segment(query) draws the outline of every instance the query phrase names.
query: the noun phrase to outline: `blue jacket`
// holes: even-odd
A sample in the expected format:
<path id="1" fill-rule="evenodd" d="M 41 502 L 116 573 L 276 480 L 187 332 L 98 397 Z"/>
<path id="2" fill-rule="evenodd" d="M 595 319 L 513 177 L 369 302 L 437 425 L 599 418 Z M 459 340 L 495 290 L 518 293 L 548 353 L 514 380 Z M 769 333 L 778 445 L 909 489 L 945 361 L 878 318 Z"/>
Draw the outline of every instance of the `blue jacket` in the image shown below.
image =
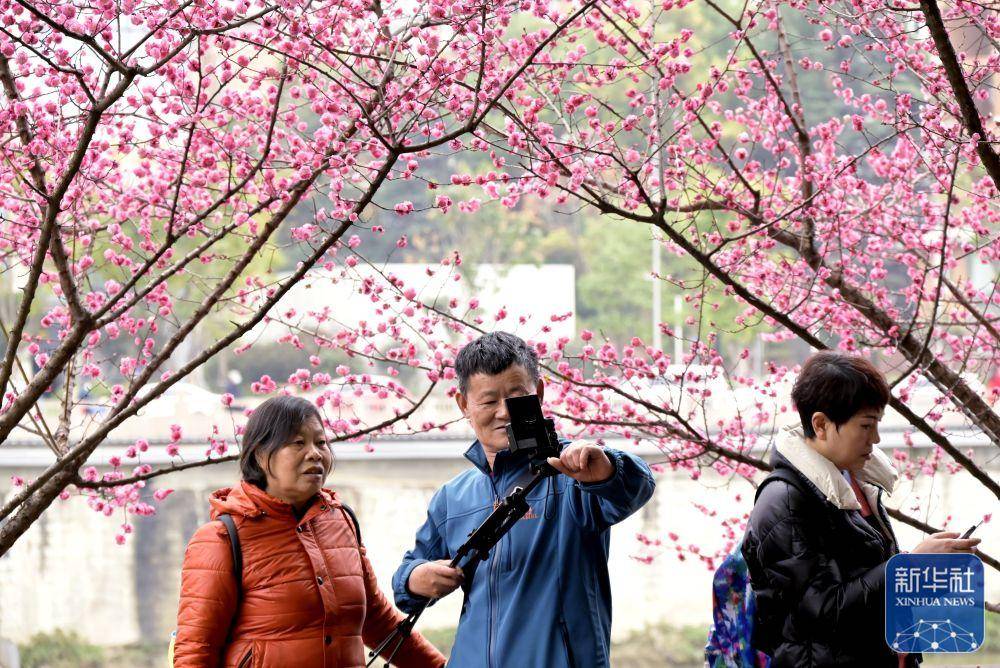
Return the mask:
<path id="1" fill-rule="evenodd" d="M 467 575 L 465 598 L 449 665 L 456 668 L 555 668 L 564 667 L 598 668 L 609 666 L 611 594 L 608 570 L 610 527 L 632 514 L 650 499 L 655 486 L 649 467 L 641 459 L 621 451 L 605 449 L 616 470 L 608 481 L 584 485 L 562 474 L 548 478 L 528 495 L 530 510 L 478 566 L 470 583 Z M 438 489 L 430 503 L 427 520 L 417 533 L 415 547 L 406 553 L 392 580 L 397 607 L 409 613 L 425 599 L 409 592 L 406 585 L 413 569 L 427 561 L 450 559 L 472 530 L 478 527 L 516 483 L 531 479 L 526 457 L 505 451 L 497 453 L 492 474 L 482 447 L 477 440 L 464 455 L 475 465 Z"/>

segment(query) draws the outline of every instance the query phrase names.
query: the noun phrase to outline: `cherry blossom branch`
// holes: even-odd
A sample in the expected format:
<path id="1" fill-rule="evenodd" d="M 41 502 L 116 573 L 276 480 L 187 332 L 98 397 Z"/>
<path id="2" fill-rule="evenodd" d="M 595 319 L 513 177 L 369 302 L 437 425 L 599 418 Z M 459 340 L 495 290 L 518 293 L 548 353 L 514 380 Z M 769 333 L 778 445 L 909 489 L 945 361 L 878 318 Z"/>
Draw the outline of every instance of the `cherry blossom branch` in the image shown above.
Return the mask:
<path id="1" fill-rule="evenodd" d="M 629 426 L 645 431 L 652 427 L 663 428 L 672 436 L 732 461 L 745 464 L 764 472 L 771 472 L 774 468 L 763 460 L 717 443 L 710 438 L 683 424 L 680 428 L 661 422 L 630 422 L 611 419 L 599 420 L 587 420 L 574 415 L 557 414 L 576 423 L 612 426 Z M 574 385 L 589 387 L 598 387 L 615 391 L 627 400 L 646 407 L 656 413 L 676 415 L 676 412 L 650 404 L 636 395 L 623 391 L 615 385 L 604 383 L 582 383 L 563 374 L 548 369 L 551 373 Z M 938 533 L 943 530 L 913 517 L 897 509 L 886 508 L 889 515 L 898 521 L 928 534 Z M 976 551 L 984 562 L 996 570 L 1000 571 L 1000 561 L 984 552 Z M 659 434 L 653 434 L 654 438 L 659 438 Z"/>
<path id="2" fill-rule="evenodd" d="M 15 319 L 7 337 L 7 346 L 3 360 L 0 364 L 0 402 L 6 394 L 8 383 L 12 374 L 14 363 L 33 302 L 55 225 L 55 218 L 46 218 L 42 224 Z M 0 55 L 0 81 L 10 104 L 17 102 L 19 98 L 7 57 Z M 33 160 L 31 170 L 36 186 L 40 188 L 40 195 L 45 196 L 45 175 L 36 156 Z M 21 114 L 17 120 L 18 130 L 22 145 L 26 146 L 32 141 L 25 117 Z"/>
<path id="3" fill-rule="evenodd" d="M 48 249 L 57 265 L 61 285 L 75 317 L 73 326 L 58 349 L 35 377 L 7 408 L 0 418 L 0 443 L 5 441 L 10 432 L 61 371 L 90 328 L 91 318 L 79 303 L 68 265 L 68 260 L 58 232 L 57 218 L 63 198 L 78 171 L 104 111 L 126 91 L 135 75 L 123 77 L 117 86 L 96 106 L 90 111 L 74 152 L 70 158 L 64 174 L 52 192 L 47 194 L 42 228 L 51 227 Z M 9 380 L 9 368 L 0 366 L 1 379 Z"/>
<path id="4" fill-rule="evenodd" d="M 200 36 L 218 34 L 230 31 L 253 22 L 277 10 L 277 5 L 269 5 L 257 12 L 241 19 L 216 28 L 204 29 L 191 29 L 188 36 L 181 40 L 179 44 L 157 61 L 146 67 L 132 69 L 145 77 L 155 72 L 168 63 L 191 44 Z"/>
<path id="5" fill-rule="evenodd" d="M 994 340 L 1000 343 L 1000 333 L 994 325 L 993 322 L 1000 322 L 1000 319 L 996 318 L 990 319 L 970 302 L 958 287 L 948 277 L 943 271 L 942 274 L 942 280 L 944 284 L 962 307 L 972 316 L 975 322 L 983 326 L 990 334 Z"/>
<path id="6" fill-rule="evenodd" d="M 978 394 L 971 390 L 962 378 L 940 362 L 927 346 L 919 343 L 910 332 L 898 337 L 898 348 L 912 364 L 919 368 L 940 387 L 947 389 L 955 404 L 979 427 L 986 433 L 992 442 L 1000 446 L 1000 417 Z M 825 275 L 824 282 L 844 295 L 847 303 L 887 336 L 897 329 L 897 323 L 857 288 L 844 279 L 843 272 L 828 267 L 812 240 L 813 229 L 810 217 L 806 216 L 806 227 L 803 235 L 794 235 L 773 226 L 765 228 L 768 235 L 787 246 L 798 251 L 817 275 Z M 747 44 L 781 102 L 787 118 L 796 128 L 796 135 L 802 154 L 803 170 L 811 153 L 808 137 L 799 123 L 801 116 L 794 111 L 784 98 L 766 63 L 748 38 Z M 808 203 L 813 197 L 811 179 L 802 177 L 803 201 Z M 739 28 L 741 24 L 708 0 L 708 4 Z M 786 54 L 786 62 L 791 60 L 790 54 Z M 931 4 L 935 0 L 923 0 Z"/>
<path id="7" fill-rule="evenodd" d="M 662 230 L 668 238 L 713 275 L 719 281 L 733 290 L 735 294 L 759 311 L 774 319 L 817 350 L 828 349 L 827 345 L 785 313 L 760 299 L 716 264 L 687 238 L 665 222 L 662 215 L 650 219 L 621 209 L 596 196 L 594 203 L 603 213 L 609 213 L 655 226 Z M 1000 484 L 964 454 L 896 397 L 890 397 L 890 405 L 903 417 L 948 454 L 988 489 L 1000 499 Z M 861 297 L 850 293 L 846 297 L 856 309 L 853 298 Z M 799 243 L 791 243 L 793 249 L 799 249 Z M 692 205 L 689 210 L 697 210 L 699 205 Z M 718 206 L 707 202 L 708 207 Z M 950 375 L 958 375 L 946 369 Z"/>
<path id="8" fill-rule="evenodd" d="M 94 318 L 79 303 L 68 262 L 68 258 L 59 237 L 57 219 L 63 197 L 78 173 L 101 119 L 114 102 L 121 98 L 139 74 L 149 74 L 154 70 L 143 70 L 131 69 L 124 71 L 116 86 L 103 97 L 88 113 L 75 149 L 64 169 L 62 177 L 52 191 L 46 195 L 46 201 L 42 230 L 47 226 L 53 227 L 48 250 L 57 266 L 60 283 L 74 317 L 74 322 L 59 346 L 33 380 L 11 403 L 0 418 L 0 442 L 4 441 L 14 427 L 63 369 L 65 365 L 72 357 L 75 350 L 94 326 Z M 10 374 L 10 365 L 4 364 L 0 369 L 0 379 L 5 381 L 0 388 L 4 388 Z M 244 25 L 242 21 L 225 28 L 230 30 L 235 24 Z M 45 15 L 34 10 L 41 18 Z M 24 5 L 31 10 L 30 6 L 19 0 Z"/>
<path id="9" fill-rule="evenodd" d="M 191 469 L 238 460 L 240 455 L 231 455 L 223 457 L 176 464 L 149 472 L 115 480 L 98 480 L 94 481 L 86 480 L 77 475 L 73 482 L 74 486 L 81 489 L 107 489 L 146 481 L 169 474 Z M 405 421 L 415 413 L 425 402 L 437 384 L 433 381 L 425 392 L 405 411 L 372 426 L 345 435 L 336 435 L 329 440 L 334 443 L 339 442 L 348 442 L 373 433 L 379 432 L 399 422 Z"/>
<path id="10" fill-rule="evenodd" d="M 1000 157 L 994 149 L 969 89 L 968 84 L 948 34 L 937 0 L 920 0 L 919 4 L 948 80 L 960 109 L 964 125 L 975 144 L 977 154 L 996 187 L 1000 190 Z"/>
<path id="11" fill-rule="evenodd" d="M 23 0 L 16 0 L 17 3 L 26 9 L 33 15 L 56 32 L 84 44 L 93 51 L 109 65 L 123 75 L 128 75 L 128 68 L 120 61 L 99 45 L 93 36 L 73 31 L 64 25 L 56 21 L 30 3 Z"/>
<path id="12" fill-rule="evenodd" d="M 139 482 L 143 482 L 167 475 L 187 470 L 236 461 L 240 458 L 240 454 L 226 456 L 176 464 L 144 473 L 118 479 L 111 479 L 91 481 L 76 475 L 71 484 L 79 489 L 110 489 L 126 485 L 131 485 Z"/>
<path id="13" fill-rule="evenodd" d="M 137 401 L 132 401 L 144 381 L 141 377 L 97 430 L 79 443 L 62 458 L 49 468 L 54 472 L 50 477 L 42 477 L 26 487 L 17 497 L 23 498 L 14 515 L 0 513 L 0 520 L 10 517 L 0 528 L 0 555 L 4 554 L 76 476 L 76 471 L 108 434 L 122 422 L 233 342 L 265 318 L 268 312 L 326 251 L 334 245 L 351 223 L 347 222 L 341 225 L 337 233 L 332 234 L 308 262 L 303 262 L 297 271 L 265 301 L 253 317 L 236 327 L 226 336 L 196 357 Z M 386 161 L 377 180 L 355 207 L 356 211 L 363 210 L 391 169 L 391 161 Z M 164 349 L 168 351 L 167 356 L 159 355 L 159 364 L 166 360 L 180 341 L 175 335 Z M 283 220 L 293 208 L 286 205 L 274 216 Z M 276 223 L 274 228 L 259 235 L 257 240 L 266 239 L 277 227 Z M 230 285 L 243 269 L 238 262 L 239 273 L 229 275 Z M 243 258 L 247 265 L 252 254 L 247 253 Z M 306 189 L 302 187 L 298 193 L 299 200 Z M 196 316 L 204 317 L 204 306 Z M 183 327 L 189 332 L 193 326 Z M 154 368 L 153 363 L 146 369 Z"/>
<path id="14" fill-rule="evenodd" d="M 236 228 L 238 224 L 234 222 L 223 226 L 179 261 L 149 281 L 129 299 L 109 313 L 156 264 L 181 236 L 204 221 L 243 190 L 262 169 L 270 155 L 285 79 L 281 76 L 265 134 L 263 150 L 254 165 L 238 183 L 229 187 L 223 194 L 180 229 L 176 231 L 171 230 L 156 252 L 147 259 L 123 287 L 117 299 L 113 299 L 94 314 L 98 329 L 121 316 L 157 287 L 176 274 Z M 249 212 L 250 217 L 262 211 L 279 199 L 276 195 L 265 199 Z M 345 132 L 344 139 L 350 139 L 350 134 Z M 282 75 L 287 67 L 283 64 Z M 178 189 L 180 185 L 180 176 L 178 176 Z"/>
<path id="15" fill-rule="evenodd" d="M 800 189 L 803 202 L 810 202 L 815 194 L 812 180 L 808 174 L 809 166 L 812 155 L 812 148 L 808 137 L 804 130 L 806 123 L 797 77 L 790 48 L 785 32 L 781 15 L 781 4 L 775 4 L 778 43 L 785 62 L 785 66 L 794 106 L 785 103 L 784 107 L 797 126 L 796 139 L 800 154 L 800 167 L 804 173 L 800 180 Z M 812 216 L 806 215 L 803 220 L 804 228 L 799 240 L 800 251 L 804 253 L 809 252 L 814 246 L 815 225 Z M 751 40 L 747 38 L 748 45 L 764 71 L 768 71 L 766 64 L 753 46 Z M 776 86 L 776 82 L 769 78 L 772 84 Z M 778 96 L 783 99 L 779 90 Z"/>

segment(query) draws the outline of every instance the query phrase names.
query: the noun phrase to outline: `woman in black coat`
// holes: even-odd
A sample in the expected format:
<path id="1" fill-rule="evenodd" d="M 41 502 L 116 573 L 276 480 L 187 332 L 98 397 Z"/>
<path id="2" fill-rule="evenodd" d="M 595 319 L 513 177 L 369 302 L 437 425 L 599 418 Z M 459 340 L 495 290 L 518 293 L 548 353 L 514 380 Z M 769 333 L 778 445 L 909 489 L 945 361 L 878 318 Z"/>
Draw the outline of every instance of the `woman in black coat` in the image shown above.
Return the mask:
<path id="1" fill-rule="evenodd" d="M 891 493 L 898 475 L 890 461 L 875 445 L 879 442 L 878 425 L 889 399 L 889 389 L 882 375 L 866 360 L 832 352 L 821 352 L 805 362 L 791 394 L 803 428 L 784 431 L 771 458 L 775 469 L 759 490 L 742 548 L 757 601 L 753 645 L 772 657 L 772 668 L 837 666 L 892 667 L 917 665 L 919 655 L 897 655 L 885 643 L 885 563 L 900 550 L 881 499 L 884 493 Z M 944 532 L 932 535 L 917 546 L 912 552 L 969 552 L 980 540 L 958 538 L 958 533 Z"/>

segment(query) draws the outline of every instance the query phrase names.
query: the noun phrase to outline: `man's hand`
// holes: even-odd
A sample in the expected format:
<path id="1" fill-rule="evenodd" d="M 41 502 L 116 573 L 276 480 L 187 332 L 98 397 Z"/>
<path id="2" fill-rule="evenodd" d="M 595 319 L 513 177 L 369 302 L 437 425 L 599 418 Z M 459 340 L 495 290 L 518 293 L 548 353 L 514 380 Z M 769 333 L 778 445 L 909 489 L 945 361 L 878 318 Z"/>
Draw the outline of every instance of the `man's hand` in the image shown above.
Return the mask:
<path id="1" fill-rule="evenodd" d="M 964 539 L 960 538 L 960 534 L 956 532 L 939 532 L 933 534 L 915 547 L 912 551 L 914 553 L 971 553 L 976 546 L 982 541 L 978 538 L 972 538 Z"/>
<path id="2" fill-rule="evenodd" d="M 614 466 L 602 448 L 582 442 L 571 444 L 562 450 L 559 457 L 549 457 L 547 463 L 560 472 L 582 483 L 597 483 L 607 481 L 614 473 Z"/>
<path id="3" fill-rule="evenodd" d="M 449 560 L 438 560 L 424 563 L 414 568 L 409 577 L 407 587 L 411 593 L 428 598 L 440 599 L 449 594 L 460 586 L 465 578 L 462 569 L 451 567 Z"/>

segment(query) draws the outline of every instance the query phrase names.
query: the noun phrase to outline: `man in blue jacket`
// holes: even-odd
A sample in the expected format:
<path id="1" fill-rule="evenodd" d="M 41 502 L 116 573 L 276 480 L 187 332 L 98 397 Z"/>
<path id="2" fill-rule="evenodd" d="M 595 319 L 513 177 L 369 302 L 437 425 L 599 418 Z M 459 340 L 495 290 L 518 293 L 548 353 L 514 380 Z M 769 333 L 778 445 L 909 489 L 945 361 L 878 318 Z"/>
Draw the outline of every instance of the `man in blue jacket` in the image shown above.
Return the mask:
<path id="1" fill-rule="evenodd" d="M 579 442 L 565 446 L 559 457 L 547 461 L 562 474 L 548 478 L 527 497 L 531 508 L 471 574 L 449 665 L 457 668 L 609 667 L 611 604 L 608 564 L 610 528 L 639 509 L 651 496 L 655 486 L 649 467 L 640 459 L 627 453 Z M 517 336 L 494 331 L 464 346 L 454 362 L 459 382 L 458 405 L 478 437 L 464 455 L 475 465 L 442 486 L 431 500 L 427 518 L 393 578 L 396 606 L 409 613 L 428 598 L 441 598 L 464 584 L 463 571 L 449 567 L 451 557 L 515 484 L 531 479 L 527 457 L 509 453 L 505 427 L 508 422 L 505 398 L 544 393 L 536 353 Z"/>

